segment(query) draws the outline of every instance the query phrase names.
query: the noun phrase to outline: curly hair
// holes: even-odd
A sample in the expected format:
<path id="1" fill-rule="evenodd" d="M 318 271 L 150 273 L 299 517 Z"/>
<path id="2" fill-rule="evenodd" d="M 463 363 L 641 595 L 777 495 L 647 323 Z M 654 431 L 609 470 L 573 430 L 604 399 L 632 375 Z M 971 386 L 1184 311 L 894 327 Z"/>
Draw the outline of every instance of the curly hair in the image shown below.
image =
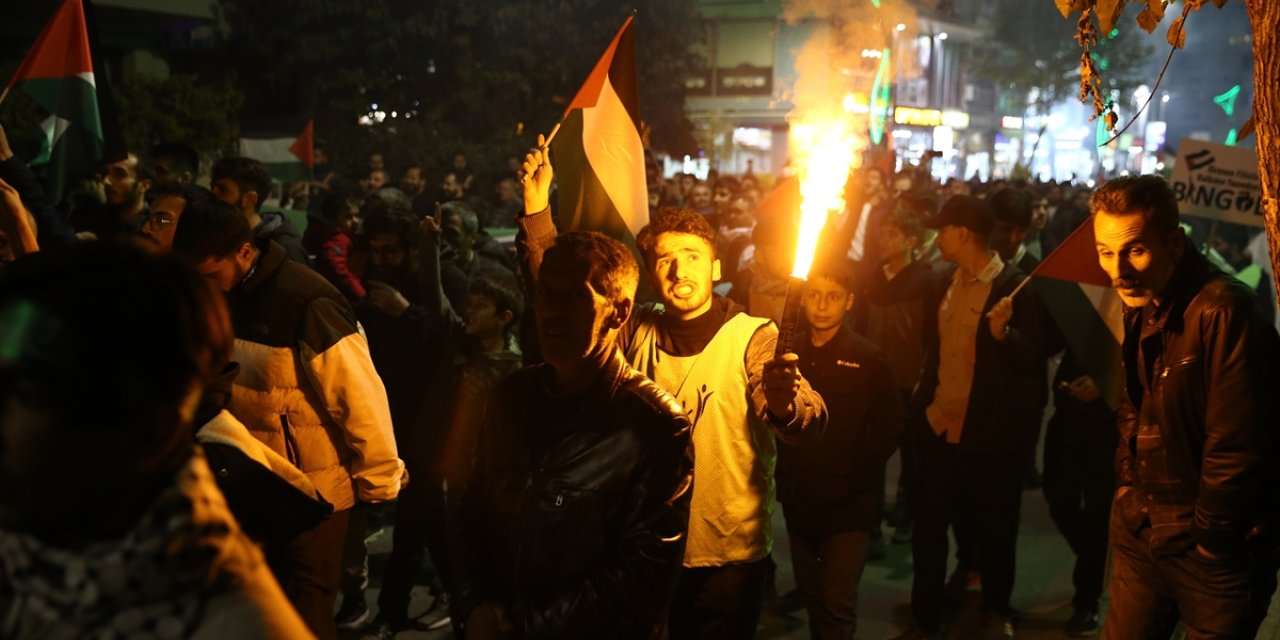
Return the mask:
<path id="1" fill-rule="evenodd" d="M 633 255 L 623 243 L 597 232 L 571 231 L 558 236 L 553 246 L 545 252 L 543 262 L 562 255 L 583 261 L 589 265 L 588 282 L 593 289 L 611 301 L 634 300 L 639 281 L 639 268 Z"/>
<path id="2" fill-rule="evenodd" d="M 662 207 L 653 213 L 648 224 L 642 228 L 636 238 L 638 248 L 647 263 L 652 263 L 658 236 L 664 233 L 679 233 L 697 236 L 707 242 L 714 254 L 716 243 L 716 233 L 705 217 L 690 209 L 673 207 Z"/>

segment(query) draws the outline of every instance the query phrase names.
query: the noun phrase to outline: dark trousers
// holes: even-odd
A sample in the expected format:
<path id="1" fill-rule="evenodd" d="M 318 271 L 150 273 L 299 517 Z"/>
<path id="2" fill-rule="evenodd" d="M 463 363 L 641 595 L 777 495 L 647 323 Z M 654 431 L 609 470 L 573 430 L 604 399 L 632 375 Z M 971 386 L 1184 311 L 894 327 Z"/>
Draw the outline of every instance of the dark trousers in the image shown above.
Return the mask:
<path id="1" fill-rule="evenodd" d="M 919 483 L 919 456 L 916 443 L 917 435 L 908 422 L 902 432 L 902 438 L 899 450 L 900 470 L 894 507 L 891 524 L 895 527 L 912 524 L 914 517 L 915 490 Z M 899 390 L 903 407 L 910 407 L 911 390 Z"/>
<path id="2" fill-rule="evenodd" d="M 266 550 L 268 562 L 284 593 L 309 629 L 321 640 L 336 640 L 337 634 L 334 618 L 334 607 L 341 575 L 344 542 L 348 525 L 349 511 L 344 510 L 331 514 L 315 527 L 282 544 L 272 546 Z"/>
<path id="3" fill-rule="evenodd" d="M 949 543 L 947 530 L 961 512 L 970 514 L 974 544 L 979 551 L 976 561 L 982 576 L 982 602 L 985 610 L 1004 615 L 1009 613 L 1014 580 L 1022 482 L 1023 459 L 1020 454 L 970 453 L 962 454 L 924 424 L 918 431 L 921 471 L 912 548 L 914 567 L 912 606 L 917 625 L 929 633 L 940 629 L 945 602 L 946 567 Z"/>
<path id="4" fill-rule="evenodd" d="M 368 563 L 368 551 L 366 540 L 368 533 L 370 505 L 356 505 L 349 512 L 349 518 L 344 543 L 340 587 L 340 592 L 344 599 L 349 598 L 363 599 L 368 585 L 369 570 Z"/>
<path id="5" fill-rule="evenodd" d="M 1167 640 L 1179 620 L 1183 622 L 1188 640 L 1227 639 L 1253 640 L 1266 615 L 1268 606 L 1277 585 L 1275 556 L 1261 557 L 1246 551 L 1224 560 L 1209 559 L 1193 548 L 1176 555 L 1153 556 L 1150 551 L 1150 527 L 1145 527 L 1135 536 L 1113 519 L 1111 534 L 1114 550 L 1110 588 L 1110 603 L 1102 634 L 1103 640 Z"/>
<path id="6" fill-rule="evenodd" d="M 796 581 L 809 617 L 810 637 L 821 640 L 834 639 L 852 640 L 855 636 L 857 625 L 856 609 L 859 583 L 868 558 L 871 536 L 868 531 L 850 531 L 828 534 L 809 534 L 787 524 Z"/>
<path id="7" fill-rule="evenodd" d="M 733 564 L 715 567 L 682 568 L 670 609 L 669 626 L 671 640 L 738 640 L 754 638 L 759 621 L 766 571 L 766 558 L 756 562 Z"/>
<path id="8" fill-rule="evenodd" d="M 438 478 L 421 478 L 411 482 L 401 491 L 396 510 L 391 550 L 378 601 L 380 615 L 394 628 L 407 624 L 410 594 L 418 576 L 426 552 L 430 553 L 431 559 L 446 592 L 452 585 L 448 565 L 448 551 L 446 519 L 446 502 L 443 482 Z"/>
<path id="9" fill-rule="evenodd" d="M 1104 408 L 1101 412 L 1084 413 L 1059 410 L 1050 421 L 1045 439 L 1043 490 L 1051 518 L 1076 556 L 1073 572 L 1074 607 L 1096 610 L 1104 587 L 1108 547 L 1108 526 L 1115 486 L 1114 463 L 1117 436 L 1113 414 Z"/>

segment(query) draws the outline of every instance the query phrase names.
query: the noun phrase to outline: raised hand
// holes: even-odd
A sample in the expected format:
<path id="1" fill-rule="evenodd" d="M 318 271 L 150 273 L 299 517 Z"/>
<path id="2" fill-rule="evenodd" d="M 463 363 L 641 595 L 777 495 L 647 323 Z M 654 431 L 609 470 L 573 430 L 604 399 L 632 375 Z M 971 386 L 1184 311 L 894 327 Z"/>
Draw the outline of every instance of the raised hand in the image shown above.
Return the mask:
<path id="1" fill-rule="evenodd" d="M 10 185 L 0 178 L 0 232 L 4 235 L 7 242 L 6 252 L 11 250 L 13 257 L 38 251 L 37 237 L 32 216 L 23 203 L 19 193 Z"/>
<path id="2" fill-rule="evenodd" d="M 435 202 L 432 215 L 422 218 L 419 223 L 419 227 L 423 234 L 424 239 L 429 238 L 434 241 L 439 237 L 442 227 L 442 207 L 441 203 Z"/>
<path id="3" fill-rule="evenodd" d="M 530 150 L 526 157 L 522 167 L 523 196 L 526 215 L 532 215 L 547 209 L 549 205 L 549 198 L 553 175 L 553 169 L 549 159 L 549 150 L 546 146 L 545 136 L 539 134 L 536 147 Z"/>

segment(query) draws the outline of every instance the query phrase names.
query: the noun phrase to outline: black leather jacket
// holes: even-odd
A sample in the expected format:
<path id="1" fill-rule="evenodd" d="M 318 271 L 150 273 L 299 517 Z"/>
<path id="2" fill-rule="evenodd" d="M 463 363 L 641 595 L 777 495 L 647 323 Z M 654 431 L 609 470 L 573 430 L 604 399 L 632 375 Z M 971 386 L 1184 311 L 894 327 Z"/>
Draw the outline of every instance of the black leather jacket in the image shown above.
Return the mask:
<path id="1" fill-rule="evenodd" d="M 1268 396 L 1279 388 L 1276 365 L 1280 358 L 1280 336 L 1262 317 L 1251 292 L 1238 281 L 1219 272 L 1188 243 L 1166 291 L 1165 304 L 1158 309 L 1150 304 L 1142 309 L 1126 309 L 1124 346 L 1125 392 L 1118 414 L 1120 437 L 1117 460 L 1117 514 L 1131 533 L 1150 525 L 1152 552 L 1176 554 L 1198 543 L 1213 553 L 1239 553 L 1247 540 L 1265 532 L 1278 513 L 1276 485 L 1278 463 L 1276 400 Z"/>
<path id="2" fill-rule="evenodd" d="M 452 524 L 454 586 L 453 615 L 462 622 L 482 602 L 495 602 L 506 608 L 519 638 L 647 638 L 655 636 L 680 570 L 688 521 L 692 469 L 691 426 L 682 409 L 671 396 L 629 366 L 616 352 L 603 375 L 589 389 L 561 397 L 550 393 L 551 368 L 543 364 L 518 371 L 500 384 L 477 444 L 475 462 Z"/>

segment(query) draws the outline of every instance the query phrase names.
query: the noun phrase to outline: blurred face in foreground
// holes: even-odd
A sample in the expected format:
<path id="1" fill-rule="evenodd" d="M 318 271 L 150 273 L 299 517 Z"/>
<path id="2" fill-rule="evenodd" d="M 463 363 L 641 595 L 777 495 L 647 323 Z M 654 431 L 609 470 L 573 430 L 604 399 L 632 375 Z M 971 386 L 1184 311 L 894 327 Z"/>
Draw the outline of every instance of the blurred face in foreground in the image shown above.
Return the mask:
<path id="1" fill-rule="evenodd" d="M 578 365 L 611 347 L 610 330 L 621 326 L 621 322 L 614 322 L 614 305 L 603 295 L 592 287 L 589 281 L 590 265 L 585 258 L 563 253 L 552 253 L 547 256 L 540 268 L 534 299 L 534 309 L 540 344 L 545 361 L 553 367 L 559 369 Z"/>

